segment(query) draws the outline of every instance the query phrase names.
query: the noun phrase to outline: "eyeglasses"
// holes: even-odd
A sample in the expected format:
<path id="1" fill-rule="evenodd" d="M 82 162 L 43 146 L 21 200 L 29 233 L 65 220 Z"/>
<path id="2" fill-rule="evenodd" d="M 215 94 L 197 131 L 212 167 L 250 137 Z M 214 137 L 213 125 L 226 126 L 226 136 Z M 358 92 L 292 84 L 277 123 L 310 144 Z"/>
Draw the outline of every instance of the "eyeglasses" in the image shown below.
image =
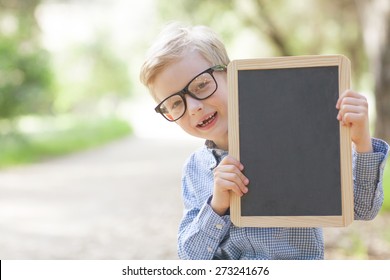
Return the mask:
<path id="1" fill-rule="evenodd" d="M 196 100 L 203 100 L 208 98 L 215 93 L 218 87 L 217 81 L 213 75 L 214 71 L 226 71 L 226 65 L 218 65 L 207 69 L 196 76 L 180 91 L 171 95 L 162 101 L 155 109 L 156 112 L 161 114 L 164 118 L 171 122 L 176 121 L 182 117 L 185 113 L 187 108 L 187 103 L 185 97 L 186 93 Z"/>

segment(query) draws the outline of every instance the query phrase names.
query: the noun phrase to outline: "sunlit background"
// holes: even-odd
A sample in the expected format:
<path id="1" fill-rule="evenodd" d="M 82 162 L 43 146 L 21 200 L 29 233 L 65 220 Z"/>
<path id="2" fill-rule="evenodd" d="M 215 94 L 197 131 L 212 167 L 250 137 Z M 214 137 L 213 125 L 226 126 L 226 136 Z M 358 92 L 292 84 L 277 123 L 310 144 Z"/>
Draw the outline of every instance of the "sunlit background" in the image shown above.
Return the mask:
<path id="1" fill-rule="evenodd" d="M 191 152 L 202 144 L 202 140 L 192 138 L 154 112 L 154 102 L 139 81 L 139 70 L 148 47 L 164 25 L 171 21 L 208 25 L 216 31 L 225 43 L 231 59 L 314 54 L 345 54 L 352 62 L 353 88 L 367 96 L 370 106 L 370 120 L 373 134 L 390 142 L 390 79 L 384 73 L 390 73 L 390 2 L 386 0 L 295 1 L 237 0 L 142 0 L 0 0 L 0 259 L 176 259 L 176 232 L 182 209 L 180 190 L 181 167 Z M 382 212 L 375 221 L 362 223 L 356 222 L 348 229 L 325 229 L 326 259 L 390 259 L 390 200 L 387 195 Z M 390 193 L 390 167 L 384 175 L 385 194 Z"/>

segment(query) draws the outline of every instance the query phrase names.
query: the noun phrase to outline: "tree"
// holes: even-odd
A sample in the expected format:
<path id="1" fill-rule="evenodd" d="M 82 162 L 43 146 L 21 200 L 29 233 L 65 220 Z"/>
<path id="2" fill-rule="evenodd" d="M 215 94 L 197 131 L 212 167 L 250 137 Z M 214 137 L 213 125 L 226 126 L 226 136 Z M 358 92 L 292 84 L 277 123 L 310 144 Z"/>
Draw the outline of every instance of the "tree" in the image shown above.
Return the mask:
<path id="1" fill-rule="evenodd" d="M 324 0 L 314 1 L 309 0 L 295 1 L 289 1 L 275 0 L 271 1 L 259 0 L 248 0 L 244 1 L 232 0 L 216 0 L 212 1 L 202 0 L 188 0 L 184 1 L 172 0 L 169 7 L 166 1 L 161 8 L 164 20 L 173 18 L 194 24 L 205 24 L 211 26 L 230 42 L 242 32 L 249 30 L 257 37 L 266 39 L 272 50 L 271 55 L 281 56 L 292 55 L 342 53 L 346 55 L 352 60 L 354 88 L 358 89 L 361 85 L 362 78 L 370 64 L 375 77 L 376 120 L 375 135 L 390 142 L 390 75 L 390 47 L 390 4 L 389 0 L 350 0 L 328 1 Z"/>
<path id="2" fill-rule="evenodd" d="M 314 1 L 308 0 L 294 1 L 272 0 L 274 1 L 254 0 L 239 1 L 235 0 L 216 0 L 212 1 L 202 0 L 190 0 L 184 1 L 172 0 L 172 6 L 167 6 L 166 2 L 161 7 L 163 18 L 167 20 L 174 18 L 195 24 L 205 24 L 210 26 L 223 36 L 224 40 L 228 39 L 229 44 L 243 32 L 251 32 L 258 40 L 259 45 L 267 44 L 271 50 L 270 55 L 281 56 L 313 54 L 345 53 L 354 63 L 354 77 L 357 82 L 367 65 L 367 61 L 362 44 L 362 36 L 358 29 L 358 17 L 353 0 L 325 1 Z M 259 52 L 260 56 L 265 55 Z"/>
<path id="3" fill-rule="evenodd" d="M 377 115 L 375 125 L 375 135 L 390 142 L 390 57 L 390 2 L 387 0 L 356 0 L 356 3 L 359 9 L 359 15 L 361 19 L 361 24 L 364 36 L 365 47 L 370 61 L 370 66 L 374 75 L 375 85 L 374 93 L 375 93 Z"/>
<path id="4" fill-rule="evenodd" d="M 0 118 L 11 118 L 23 114 L 49 112 L 54 97 L 51 89 L 52 83 L 52 76 L 48 53 L 42 49 L 39 43 L 39 29 L 34 16 L 34 11 L 39 2 L 38 0 L 27 1 L 19 0 L 0 0 L 0 105 Z"/>

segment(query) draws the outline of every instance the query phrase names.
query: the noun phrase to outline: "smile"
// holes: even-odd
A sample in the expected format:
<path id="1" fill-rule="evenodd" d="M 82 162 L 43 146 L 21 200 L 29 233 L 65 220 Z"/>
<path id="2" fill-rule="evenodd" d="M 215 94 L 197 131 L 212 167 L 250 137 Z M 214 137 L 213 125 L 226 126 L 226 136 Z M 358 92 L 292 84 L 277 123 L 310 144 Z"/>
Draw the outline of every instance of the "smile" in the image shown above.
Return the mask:
<path id="1" fill-rule="evenodd" d="M 205 127 L 214 121 L 216 117 L 217 113 L 216 111 L 215 113 L 211 115 L 207 118 L 197 124 L 197 127 L 201 128 Z"/>

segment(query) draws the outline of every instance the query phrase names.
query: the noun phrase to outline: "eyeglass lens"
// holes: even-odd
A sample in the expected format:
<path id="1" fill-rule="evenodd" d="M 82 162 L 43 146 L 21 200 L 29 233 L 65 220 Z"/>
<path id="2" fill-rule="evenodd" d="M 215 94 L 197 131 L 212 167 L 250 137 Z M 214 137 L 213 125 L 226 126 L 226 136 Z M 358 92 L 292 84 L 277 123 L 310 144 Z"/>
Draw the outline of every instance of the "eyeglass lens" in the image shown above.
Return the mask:
<path id="1" fill-rule="evenodd" d="M 197 77 L 189 84 L 187 88 L 190 95 L 194 98 L 201 100 L 205 99 L 212 95 L 215 91 L 217 87 L 216 82 L 211 74 L 206 72 L 202 74 Z M 174 121 L 180 118 L 184 114 L 186 109 L 185 98 L 183 94 L 177 94 L 172 96 L 165 100 L 160 106 L 160 110 L 167 119 L 171 121 Z"/>

